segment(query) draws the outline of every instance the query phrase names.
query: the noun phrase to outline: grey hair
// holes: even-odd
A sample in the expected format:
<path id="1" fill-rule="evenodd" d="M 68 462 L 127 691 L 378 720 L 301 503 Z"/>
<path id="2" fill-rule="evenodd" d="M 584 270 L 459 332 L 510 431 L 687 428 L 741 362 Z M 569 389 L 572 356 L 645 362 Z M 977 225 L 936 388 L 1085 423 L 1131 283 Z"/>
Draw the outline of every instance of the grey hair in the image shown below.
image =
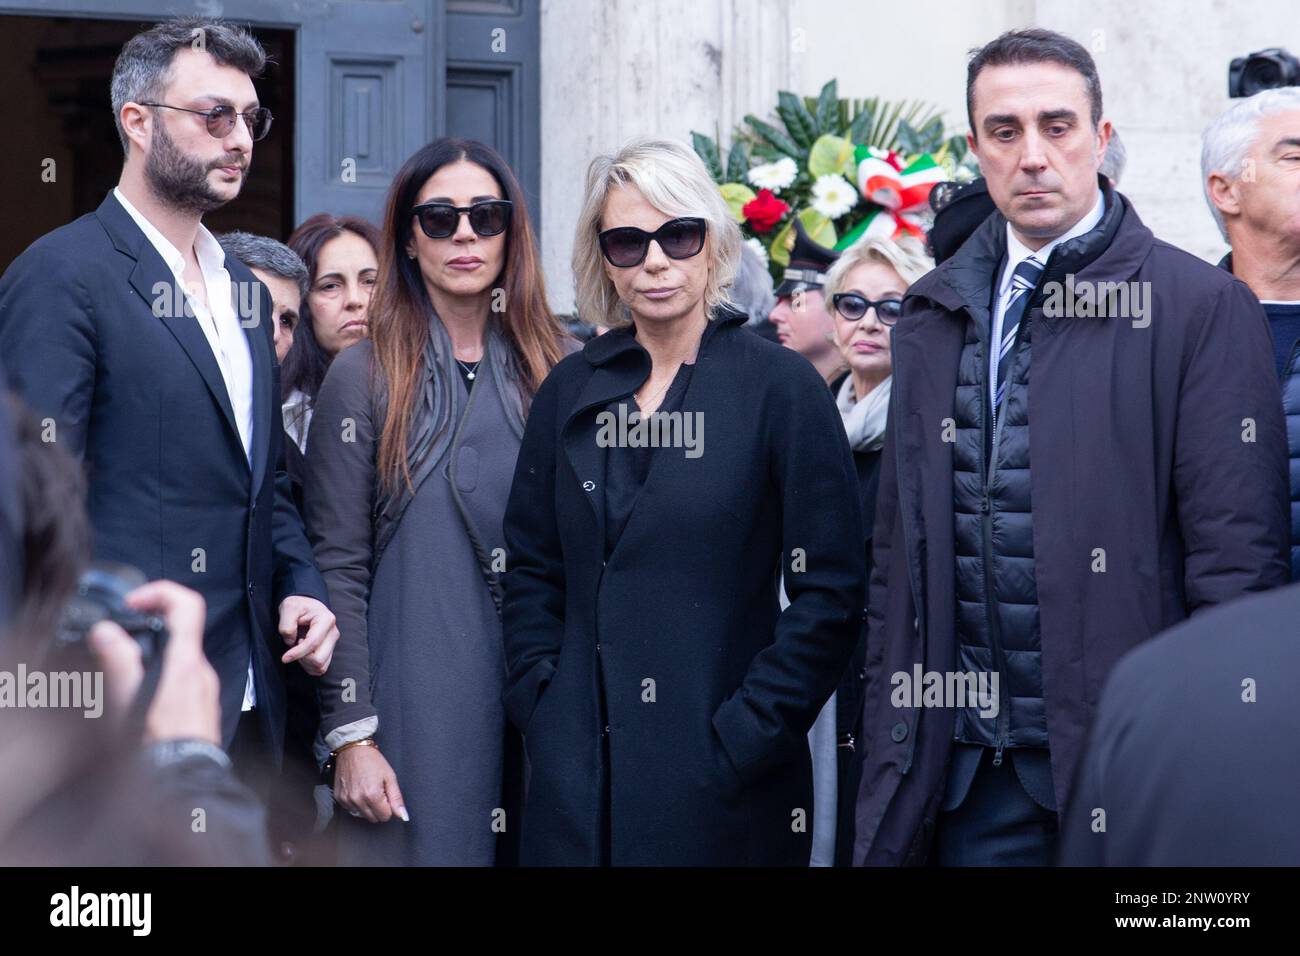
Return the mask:
<path id="1" fill-rule="evenodd" d="M 111 96 L 114 119 L 124 152 L 128 152 L 128 139 L 120 118 L 122 108 L 129 102 L 156 101 L 163 96 L 170 79 L 170 70 L 176 52 L 185 47 L 205 50 L 217 63 L 234 67 L 255 78 L 261 74 L 267 62 L 266 51 L 249 30 L 220 19 L 191 16 L 167 19 L 132 37 L 123 47 L 115 63 L 111 81 Z"/>
<path id="2" fill-rule="evenodd" d="M 1227 226 L 1210 193 L 1209 178 L 1212 173 L 1219 173 L 1234 181 L 1243 171 L 1248 153 L 1259 136 L 1259 120 L 1266 116 L 1292 111 L 1300 111 L 1300 89 L 1296 86 L 1264 90 L 1234 104 L 1207 126 L 1202 135 L 1201 168 L 1202 184 L 1207 203 L 1224 240 L 1228 240 Z"/>
<path id="3" fill-rule="evenodd" d="M 304 299 L 308 293 L 309 279 L 308 269 L 302 259 L 288 246 L 274 239 L 241 231 L 234 231 L 216 236 L 226 254 L 239 260 L 252 269 L 258 269 L 295 283 Z"/>
<path id="4" fill-rule="evenodd" d="M 710 260 L 704 299 L 706 314 L 730 302 L 727 291 L 734 282 L 741 255 L 742 235 L 718 188 L 695 152 L 683 143 L 673 140 L 636 139 L 615 153 L 596 156 L 588 170 L 583 206 L 578 221 L 572 261 L 575 280 L 575 297 L 578 316 L 588 323 L 614 328 L 630 326 L 632 319 L 605 270 L 598 240 L 606 200 L 611 189 L 632 185 L 657 209 L 669 216 L 698 216 L 707 220 L 707 250 Z"/>
<path id="5" fill-rule="evenodd" d="M 771 275 L 757 252 L 751 246 L 742 243 L 739 265 L 735 280 L 729 291 L 730 300 L 739 309 L 748 315 L 750 323 L 760 322 L 766 318 L 775 307 L 776 303 Z"/>
<path id="6" fill-rule="evenodd" d="M 832 309 L 830 302 L 833 296 L 844 291 L 848 275 L 856 267 L 867 262 L 875 262 L 892 267 L 909 287 L 934 268 L 933 258 L 927 255 L 922 241 L 908 234 L 895 239 L 877 237 L 860 241 L 844 251 L 832 266 L 825 277 L 823 291 L 828 310 Z"/>
<path id="7" fill-rule="evenodd" d="M 1117 187 L 1126 165 L 1127 157 L 1126 149 L 1117 131 L 1112 127 L 1111 135 L 1098 172 L 1109 180 L 1113 187 Z"/>

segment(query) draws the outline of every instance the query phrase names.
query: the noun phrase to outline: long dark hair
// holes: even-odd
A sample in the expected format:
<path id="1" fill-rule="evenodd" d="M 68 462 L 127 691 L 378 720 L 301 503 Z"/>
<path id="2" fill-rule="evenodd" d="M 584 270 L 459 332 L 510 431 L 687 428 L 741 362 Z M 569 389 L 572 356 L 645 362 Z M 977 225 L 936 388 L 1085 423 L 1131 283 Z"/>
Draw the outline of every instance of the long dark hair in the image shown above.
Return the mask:
<path id="1" fill-rule="evenodd" d="M 313 405 L 333 357 L 322 348 L 314 333 L 314 319 L 310 305 L 310 290 L 316 282 L 320 252 L 326 243 L 348 231 L 369 242 L 378 260 L 384 242 L 379 229 L 364 218 L 352 216 L 337 216 L 327 213 L 318 213 L 303 221 L 289 238 L 287 244 L 305 263 L 308 271 L 309 293 L 303 297 L 300 309 L 300 321 L 294 331 L 294 341 L 284 360 L 282 371 L 282 402 L 296 389 L 302 391 Z"/>
<path id="2" fill-rule="evenodd" d="M 513 203 L 504 263 L 496 284 L 505 290 L 505 310 L 499 314 L 502 332 L 518 369 L 522 404 L 525 412 L 542 381 L 562 356 L 563 329 L 547 304 L 543 275 L 523 190 L 505 160 L 494 150 L 478 141 L 442 138 L 425 145 L 407 160 L 389 188 L 384 224 L 384 244 L 379 259 L 379 278 L 368 314 L 374 357 L 388 397 L 387 413 L 379 438 L 378 469 L 381 480 L 393 489 L 403 478 L 410 485 L 407 439 L 421 378 L 423 351 L 429 336 L 429 301 L 417 262 L 404 254 L 414 226 L 411 211 L 424 184 L 442 167 L 466 159 L 493 175 L 504 197 Z"/>

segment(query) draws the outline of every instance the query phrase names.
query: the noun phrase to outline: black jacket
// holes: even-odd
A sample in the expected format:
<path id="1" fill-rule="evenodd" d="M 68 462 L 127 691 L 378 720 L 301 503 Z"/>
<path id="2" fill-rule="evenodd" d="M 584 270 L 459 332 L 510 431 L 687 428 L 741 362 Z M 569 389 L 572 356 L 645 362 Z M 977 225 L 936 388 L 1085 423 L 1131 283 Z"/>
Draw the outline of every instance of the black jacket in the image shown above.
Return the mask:
<path id="1" fill-rule="evenodd" d="M 1116 193 L 1123 215 L 1112 241 L 1072 281 L 1127 282 L 1145 298 L 1145 316 L 1100 317 L 1045 315 L 1041 295 L 1054 277 L 1052 263 L 1025 316 L 1034 329 L 1028 408 L 1034 547 L 1046 713 L 1056 805 L 1063 808 L 1101 685 L 1121 654 L 1191 613 L 1287 581 L 1286 445 L 1280 395 L 1265 314 L 1250 290 L 1231 276 L 1152 236 L 1126 199 Z M 956 254 L 911 287 L 893 334 L 893 391 L 876 520 L 864 719 L 867 749 L 858 803 L 855 863 L 922 863 L 926 858 L 952 749 L 954 710 L 941 708 L 895 708 L 891 703 L 891 674 L 956 669 L 953 442 L 942 440 L 946 423 L 953 419 L 957 369 L 969 322 L 988 340 L 988 281 L 1007 220 L 994 213 Z"/>
<path id="2" fill-rule="evenodd" d="M 1292 582 L 1300 581 L 1300 343 L 1296 343 L 1291 349 L 1280 383 L 1286 424 L 1290 502 L 1290 570 Z M 1229 252 L 1219 263 L 1219 267 L 1231 273 L 1232 269 L 1232 256 Z"/>
<path id="3" fill-rule="evenodd" d="M 1300 764 L 1295 755 L 1300 733 L 1300 645 L 1294 633 L 1300 614 L 1300 585 L 1246 598 L 1193 618 L 1128 654 L 1115 666 L 1103 690 L 1061 836 L 1062 862 L 1068 865 L 1153 866 L 1300 866 L 1300 828 L 1296 820 L 1296 796 L 1300 791 Z"/>
<path id="4" fill-rule="evenodd" d="M 854 469 L 841 418 L 823 381 L 805 359 L 745 331 L 739 313 L 723 313 L 703 343 L 681 407 L 704 421 L 702 455 L 688 458 L 683 448 L 660 448 L 618 545 L 605 562 L 604 450 L 598 443 L 597 412 L 636 389 L 647 377 L 651 360 L 629 329 L 606 333 L 557 365 L 533 401 L 505 520 L 508 568 L 503 618 L 508 672 L 504 704 L 524 736 L 530 776 L 522 833 L 522 862 L 536 864 L 807 865 L 811 848 L 812 778 L 807 732 L 842 674 L 857 638 L 865 583 L 862 527 Z M 790 607 L 779 611 L 777 569 L 783 568 Z"/>
<path id="5" fill-rule="evenodd" d="M 863 750 L 863 694 L 865 687 L 865 657 L 868 628 L 864 594 L 859 637 L 850 660 L 836 689 L 837 769 L 837 818 L 834 866 L 845 867 L 852 865 L 854 841 L 855 804 L 861 777 Z M 881 465 L 881 450 L 853 452 L 864 528 L 864 546 L 869 576 L 872 546 L 872 536 Z"/>
<path id="6" fill-rule="evenodd" d="M 42 237 L 17 258 L 0 280 L 0 347 L 12 385 L 38 415 L 52 417 L 57 441 L 84 461 L 88 476 L 88 510 L 94 533 L 94 558 L 134 565 L 150 579 L 168 578 L 201 592 L 207 603 L 204 651 L 220 676 L 224 739 L 230 744 L 241 710 L 251 651 L 261 725 L 277 760 L 283 743 L 285 697 L 278 667 L 285 646 L 277 631 L 279 602 L 294 593 L 328 600 L 283 471 L 279 368 L 273 355 L 270 294 L 257 282 L 262 321 L 244 320 L 253 366 L 252 468 L 240 440 L 223 379 L 208 341 L 193 316 L 155 316 L 152 303 L 175 288 L 174 276 L 158 252 L 111 192 L 98 210 Z M 234 282 L 247 290 L 257 281 L 243 264 L 228 256 L 224 262 Z"/>

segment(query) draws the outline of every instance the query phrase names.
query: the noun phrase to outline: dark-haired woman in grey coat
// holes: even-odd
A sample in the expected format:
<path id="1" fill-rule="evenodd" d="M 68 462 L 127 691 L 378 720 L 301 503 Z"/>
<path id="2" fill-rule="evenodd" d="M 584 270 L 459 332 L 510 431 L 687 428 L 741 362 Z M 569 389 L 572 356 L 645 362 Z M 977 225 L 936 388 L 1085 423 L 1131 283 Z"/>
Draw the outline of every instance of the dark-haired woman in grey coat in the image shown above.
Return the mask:
<path id="1" fill-rule="evenodd" d="M 563 353 L 564 337 L 548 309 L 522 193 L 504 161 L 483 144 L 441 139 L 421 149 L 403 167 L 390 190 L 380 277 L 370 308 L 370 337 L 339 354 L 320 389 L 310 429 L 304 487 L 308 532 L 340 626 L 340 643 L 319 688 L 324 739 L 333 760 L 334 799 L 341 806 L 339 852 L 342 864 L 487 865 L 507 861 L 520 824 L 510 809 L 507 727 L 501 699 L 505 670 L 499 613 L 504 552 L 501 523 L 528 405 L 538 384 Z"/>

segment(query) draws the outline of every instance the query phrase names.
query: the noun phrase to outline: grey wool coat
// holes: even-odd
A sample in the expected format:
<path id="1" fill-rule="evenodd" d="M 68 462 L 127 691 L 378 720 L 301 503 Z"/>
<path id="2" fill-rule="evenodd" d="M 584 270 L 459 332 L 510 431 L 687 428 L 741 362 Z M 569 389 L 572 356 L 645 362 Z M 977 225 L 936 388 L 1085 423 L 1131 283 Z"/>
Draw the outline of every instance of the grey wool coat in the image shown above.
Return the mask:
<path id="1" fill-rule="evenodd" d="M 330 668 L 319 684 L 323 734 L 369 716 L 378 716 L 377 744 L 395 771 L 410 819 L 374 824 L 340 813 L 339 863 L 371 865 L 493 865 L 514 821 L 505 816 L 502 780 L 507 721 L 501 701 L 505 670 L 500 619 L 474 544 L 486 555 L 503 546 L 501 525 L 519 446 L 488 361 L 482 362 L 448 450 L 415 491 L 381 555 L 374 555 L 377 447 L 382 424 L 370 386 L 371 343 L 364 340 L 335 358 L 318 397 L 309 436 L 304 486 L 306 519 L 317 562 L 326 581 L 341 634 Z"/>

